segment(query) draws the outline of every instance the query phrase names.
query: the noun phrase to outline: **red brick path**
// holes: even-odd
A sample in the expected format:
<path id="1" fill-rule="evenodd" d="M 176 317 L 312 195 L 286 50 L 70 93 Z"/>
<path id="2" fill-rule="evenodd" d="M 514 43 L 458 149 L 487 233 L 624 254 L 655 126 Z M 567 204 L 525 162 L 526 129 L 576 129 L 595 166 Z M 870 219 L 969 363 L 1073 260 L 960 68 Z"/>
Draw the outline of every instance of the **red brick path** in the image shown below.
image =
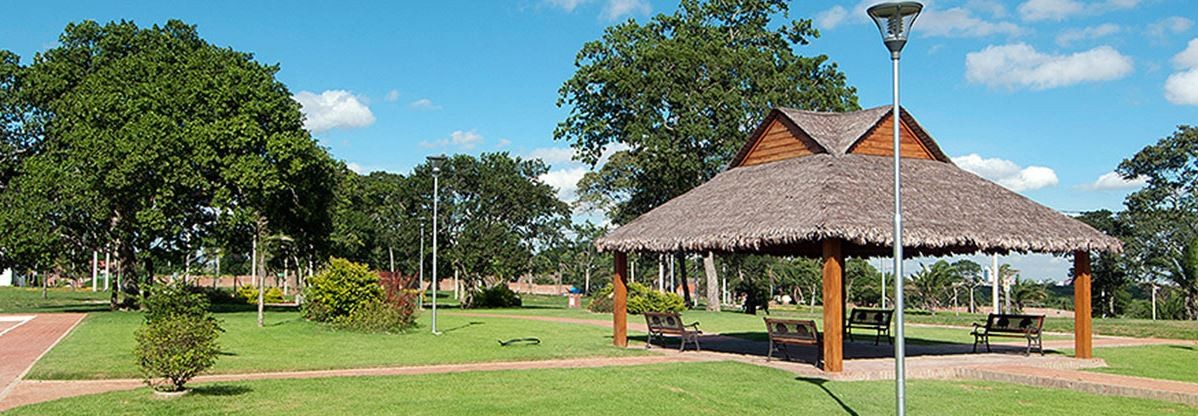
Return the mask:
<path id="1" fill-rule="evenodd" d="M 85 314 L 37 314 L 31 319 L 0 336 L 0 386 L 0 403 L 4 402 L 6 397 L 17 383 L 42 356 L 57 343 L 84 318 Z"/>

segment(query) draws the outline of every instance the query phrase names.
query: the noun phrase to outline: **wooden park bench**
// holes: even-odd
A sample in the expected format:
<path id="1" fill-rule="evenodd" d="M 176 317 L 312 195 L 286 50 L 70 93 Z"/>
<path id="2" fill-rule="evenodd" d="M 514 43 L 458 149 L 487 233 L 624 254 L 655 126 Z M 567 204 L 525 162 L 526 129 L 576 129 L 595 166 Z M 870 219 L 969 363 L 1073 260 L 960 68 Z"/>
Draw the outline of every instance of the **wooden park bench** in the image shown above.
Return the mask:
<path id="1" fill-rule="evenodd" d="M 893 310 L 887 309 L 876 309 L 854 308 L 850 314 L 845 328 L 845 332 L 848 336 L 850 341 L 853 341 L 852 329 L 858 329 L 871 330 L 875 331 L 875 345 L 878 345 L 881 336 L 885 335 L 889 343 L 893 344 L 890 331 Z"/>
<path id="2" fill-rule="evenodd" d="M 990 340 L 992 336 L 1020 338 L 1026 339 L 1028 344 L 1025 355 L 1029 355 L 1033 347 L 1037 348 L 1041 355 L 1045 355 L 1042 344 L 1042 327 L 1045 319 L 1045 315 L 1007 314 L 989 314 L 986 324 L 973 323 L 974 328 L 971 333 L 975 338 L 973 350 L 976 354 L 978 343 L 986 343 L 987 353 L 991 351 Z"/>
<path id="3" fill-rule="evenodd" d="M 698 338 L 702 333 L 698 328 L 699 322 L 684 325 L 680 315 L 675 312 L 643 312 L 648 329 L 648 337 L 646 345 L 646 349 L 650 348 L 654 338 L 675 337 L 681 339 L 680 351 L 684 350 L 687 342 L 693 343 L 696 350 L 701 350 L 699 343 Z"/>
<path id="4" fill-rule="evenodd" d="M 815 346 L 817 351 L 816 365 L 822 365 L 823 337 L 819 332 L 814 321 L 808 320 L 776 319 L 768 317 L 764 319 L 769 337 L 769 352 L 767 356 L 767 361 L 772 360 L 773 353 L 777 350 L 781 350 L 784 354 L 786 359 L 790 359 L 788 349 L 789 345 Z"/>

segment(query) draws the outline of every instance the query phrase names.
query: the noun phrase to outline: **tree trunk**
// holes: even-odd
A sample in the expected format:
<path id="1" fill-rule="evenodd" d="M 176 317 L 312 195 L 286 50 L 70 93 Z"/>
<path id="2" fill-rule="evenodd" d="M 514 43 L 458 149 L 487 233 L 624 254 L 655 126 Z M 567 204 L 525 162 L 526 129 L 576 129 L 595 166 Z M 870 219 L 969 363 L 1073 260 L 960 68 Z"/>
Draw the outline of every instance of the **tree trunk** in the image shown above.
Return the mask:
<path id="1" fill-rule="evenodd" d="M 976 287 L 972 285 L 969 290 L 969 313 L 976 313 L 976 307 L 974 294 Z"/>
<path id="2" fill-rule="evenodd" d="M 693 304 L 689 287 L 687 275 L 687 263 L 685 255 L 680 253 L 677 256 L 680 271 L 679 275 L 683 293 L 684 303 L 689 309 Z"/>
<path id="3" fill-rule="evenodd" d="M 719 286 L 719 279 L 716 272 L 714 253 L 708 252 L 704 259 L 704 268 L 706 276 L 706 283 L 707 305 L 706 310 L 711 311 L 720 311 Z"/>
<path id="4" fill-rule="evenodd" d="M 258 231 L 256 230 L 253 237 L 252 246 L 253 253 L 252 258 L 252 263 L 251 267 L 253 271 L 254 280 L 258 287 L 257 316 L 257 324 L 259 328 L 264 327 L 264 285 L 265 275 L 264 270 L 259 268 L 259 264 L 265 263 L 259 258 L 258 247 Z"/>

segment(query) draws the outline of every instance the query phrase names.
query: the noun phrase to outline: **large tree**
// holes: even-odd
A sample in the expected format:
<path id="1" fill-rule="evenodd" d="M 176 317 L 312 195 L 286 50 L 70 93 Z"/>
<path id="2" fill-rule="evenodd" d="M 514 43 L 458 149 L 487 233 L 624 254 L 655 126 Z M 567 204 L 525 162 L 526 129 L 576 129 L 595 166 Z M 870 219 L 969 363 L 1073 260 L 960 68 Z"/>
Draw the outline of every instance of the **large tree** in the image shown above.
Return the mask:
<path id="1" fill-rule="evenodd" d="M 322 249 L 330 227 L 328 211 L 336 164 L 302 127 L 302 114 L 286 87 L 274 78 L 279 67 L 257 63 L 250 54 L 210 44 L 199 37 L 195 27 L 176 21 L 143 29 L 131 22 L 101 24 L 87 21 L 67 26 L 57 46 L 38 54 L 23 74 L 20 95 L 31 109 L 28 124 L 40 134 L 37 152 L 23 160 L 7 198 L 48 206 L 62 231 L 89 251 L 111 246 L 125 277 L 139 271 L 143 281 L 154 276 L 154 258 L 184 258 L 198 249 L 204 237 L 222 229 L 246 239 L 278 232 L 292 237 L 299 248 Z M 7 221 L 28 222 L 39 210 L 6 211 Z M 72 195 L 72 201 L 49 200 L 57 195 Z M 12 241 L 3 241 L 0 251 L 12 250 Z"/>
<path id="2" fill-rule="evenodd" d="M 469 305 L 474 293 L 485 285 L 503 282 L 531 271 L 533 265 L 532 256 L 536 250 L 560 239 L 560 231 L 567 226 L 569 207 L 557 198 L 555 190 L 538 178 L 549 170 L 539 159 L 526 160 L 503 153 L 485 153 L 478 157 L 460 155 L 450 156 L 441 168 L 438 210 L 440 255 L 444 256 L 439 266 L 462 276 L 467 287 L 464 305 Z M 430 165 L 422 164 L 415 169 L 409 178 L 416 200 L 408 204 L 414 215 L 432 211 L 433 181 Z"/>
<path id="3" fill-rule="evenodd" d="M 604 209 L 613 223 L 622 224 L 708 180 L 727 165 L 749 132 L 771 108 L 783 106 L 812 110 L 839 111 L 857 109 L 855 89 L 847 85 L 845 76 L 825 55 L 801 56 L 794 51 L 820 35 L 808 19 L 790 20 L 786 0 L 683 0 L 672 14 L 660 14 L 643 23 L 630 20 L 607 28 L 600 40 L 585 43 L 575 60 L 577 71 L 560 89 L 558 104 L 571 110 L 555 131 L 555 139 L 569 141 L 575 152 L 575 158 L 596 168 L 610 151 L 616 151 L 604 165 L 583 179 L 580 195 L 583 202 Z M 713 259 L 709 255 L 705 269 L 708 287 L 718 284 Z"/>
<path id="4" fill-rule="evenodd" d="M 1126 252 L 1135 270 L 1153 279 L 1161 278 L 1173 281 L 1184 295 L 1187 319 L 1198 319 L 1198 267 L 1189 265 L 1188 249 L 1198 243 L 1198 127 L 1182 125 L 1174 134 L 1146 147 L 1119 165 L 1117 172 L 1125 179 L 1146 179 L 1146 186 L 1128 195 L 1125 201 L 1126 211 L 1119 216 L 1127 221 L 1129 235 L 1125 240 Z"/>

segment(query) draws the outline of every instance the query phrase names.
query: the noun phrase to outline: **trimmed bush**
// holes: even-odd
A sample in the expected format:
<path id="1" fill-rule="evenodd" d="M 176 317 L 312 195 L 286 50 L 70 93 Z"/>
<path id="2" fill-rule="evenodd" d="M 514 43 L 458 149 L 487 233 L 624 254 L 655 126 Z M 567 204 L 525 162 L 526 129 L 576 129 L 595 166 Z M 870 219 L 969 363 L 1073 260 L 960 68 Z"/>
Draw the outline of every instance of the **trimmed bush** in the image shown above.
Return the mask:
<path id="1" fill-rule="evenodd" d="M 500 283 L 491 287 L 483 289 L 474 293 L 468 307 L 473 308 L 507 308 L 522 307 L 522 299 L 504 283 Z"/>
<path id="2" fill-rule="evenodd" d="M 144 320 L 148 324 L 158 320 L 178 317 L 200 319 L 207 317 L 210 304 L 206 296 L 193 290 L 187 285 L 181 282 L 153 285 L 141 298 L 140 303 L 144 311 Z"/>
<path id="3" fill-rule="evenodd" d="M 415 314 L 383 301 L 375 301 L 360 305 L 348 315 L 333 318 L 333 324 L 339 328 L 361 332 L 400 333 L 414 326 Z"/>
<path id="4" fill-rule="evenodd" d="M 628 293 L 627 312 L 633 314 L 640 314 L 647 311 L 654 312 L 683 312 L 686 308 L 683 298 L 679 294 L 658 292 L 642 284 L 636 283 L 628 283 Z M 614 304 L 613 286 L 609 284 L 595 293 L 588 308 L 591 312 L 604 313 L 612 313 Z"/>
<path id="5" fill-rule="evenodd" d="M 363 305 L 384 301 L 384 291 L 377 274 L 373 273 L 364 265 L 338 258 L 331 258 L 329 266 L 308 280 L 309 285 L 304 292 L 304 314 L 307 319 L 323 322 L 330 322 L 339 317 L 349 316 L 353 311 Z"/>
<path id="6" fill-rule="evenodd" d="M 142 303 L 145 308 L 145 324 L 135 332 L 136 346 L 134 352 L 146 383 L 158 391 L 181 391 L 190 379 L 213 365 L 219 353 L 217 339 L 221 330 L 217 320 L 208 313 L 209 302 L 205 296 L 190 289 L 182 282 L 151 287 L 148 295 L 143 298 Z"/>
<path id="7" fill-rule="evenodd" d="M 237 289 L 236 296 L 242 301 L 247 304 L 252 304 L 256 305 L 258 301 L 258 289 L 254 286 L 247 285 Z M 285 300 L 282 291 L 276 287 L 269 287 L 263 292 L 264 303 L 283 303 Z"/>

